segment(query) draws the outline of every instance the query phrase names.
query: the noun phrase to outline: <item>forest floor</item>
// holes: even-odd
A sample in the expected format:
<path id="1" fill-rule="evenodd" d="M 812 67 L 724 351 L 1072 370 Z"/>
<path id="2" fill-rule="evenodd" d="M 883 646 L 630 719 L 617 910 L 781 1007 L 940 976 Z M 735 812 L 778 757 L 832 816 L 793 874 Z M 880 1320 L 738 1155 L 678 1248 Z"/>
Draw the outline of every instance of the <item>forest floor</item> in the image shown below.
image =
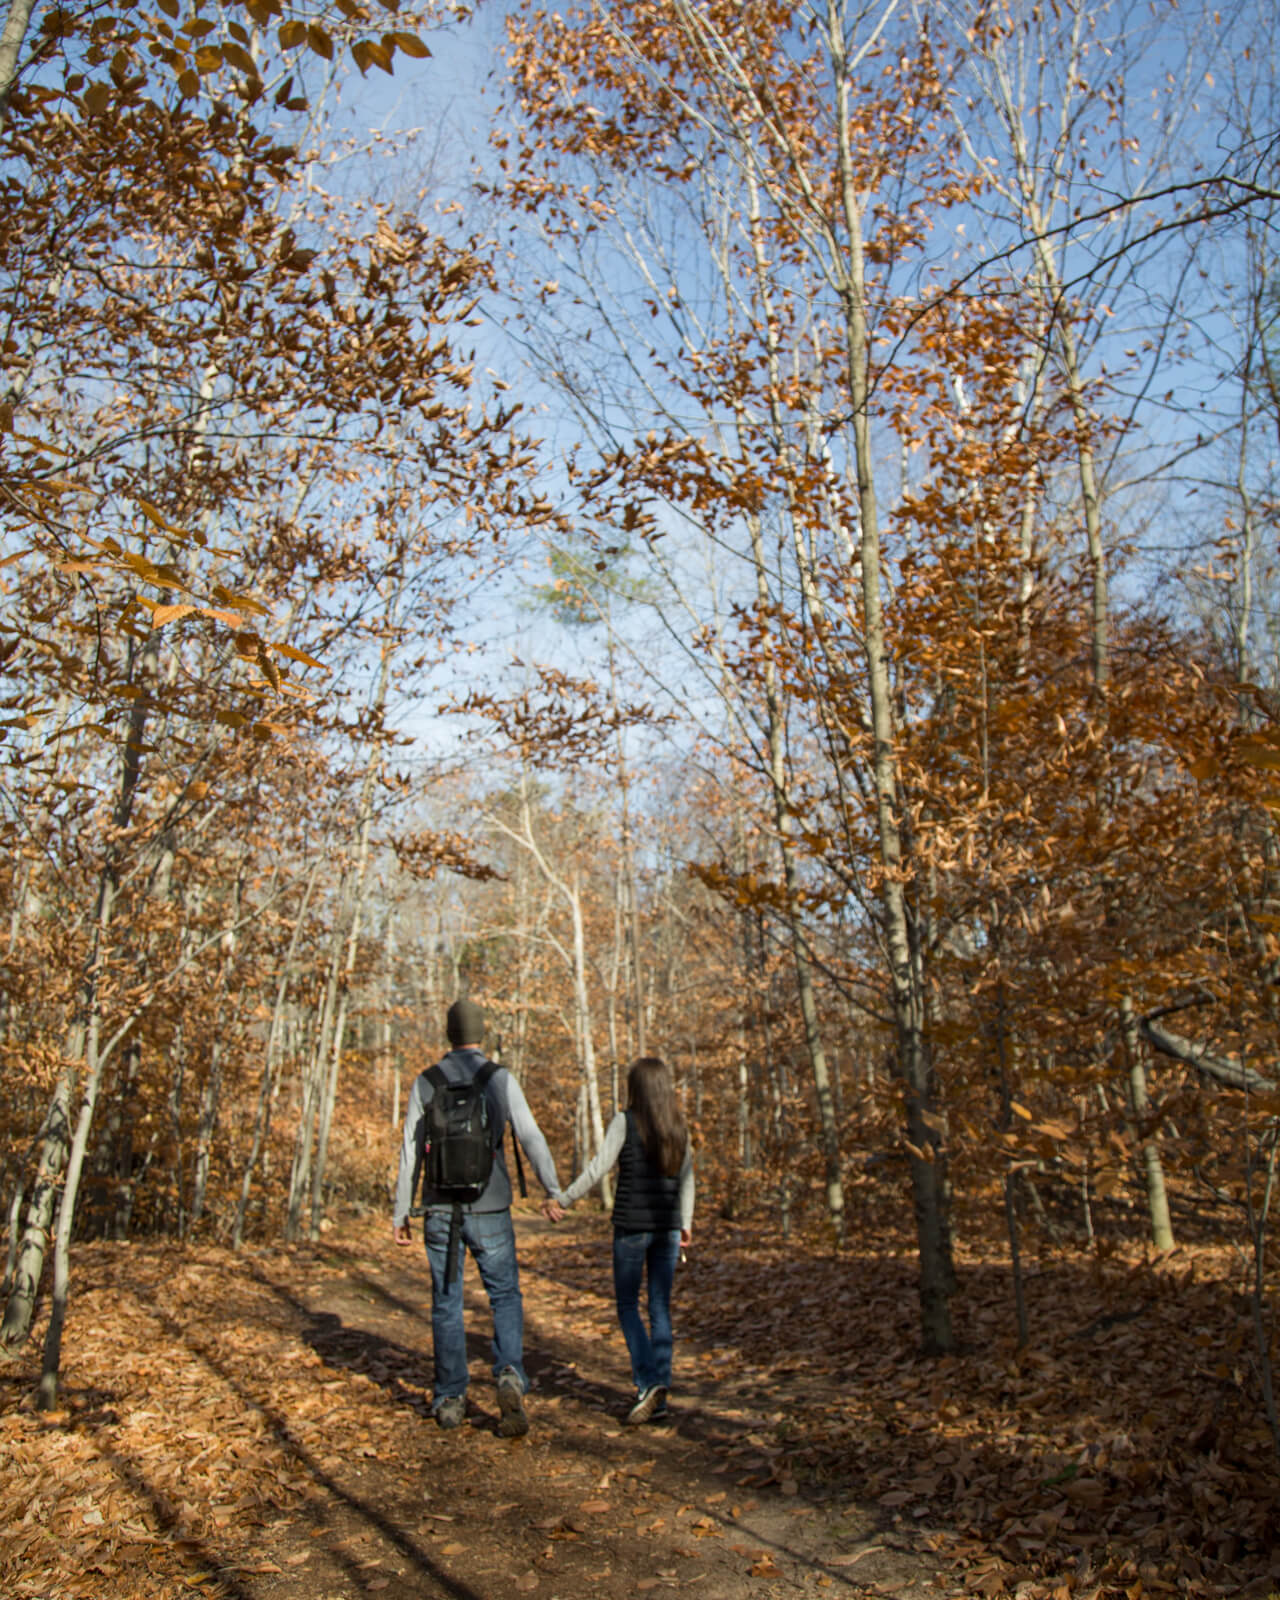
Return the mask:
<path id="1" fill-rule="evenodd" d="M 1016 1351 L 1007 1268 L 976 1258 L 960 1262 L 961 1353 L 937 1362 L 916 1352 L 914 1263 L 905 1247 L 828 1253 L 720 1222 L 700 1231 L 676 1285 L 677 1375 L 669 1424 L 623 1428 L 630 1389 L 610 1295 L 607 1227 L 599 1217 L 576 1216 L 555 1230 L 530 1211 L 519 1218 L 532 1429 L 521 1441 L 498 1437 L 482 1292 L 467 1273 L 472 1382 L 467 1426 L 444 1433 L 431 1422 L 429 1288 L 421 1248 L 397 1249 L 385 1219 L 338 1222 L 318 1245 L 243 1251 L 156 1243 L 87 1245 L 77 1251 L 61 1411 L 39 1415 L 31 1404 L 40 1343 L 0 1369 L 0 1593 L 28 1600 L 206 1595 L 235 1600 L 581 1599 L 689 1590 L 707 1600 L 808 1596 L 995 1597 L 1267 1596 L 1280 1588 L 1280 1475 L 1269 1434 L 1250 1396 L 1248 1322 L 1226 1253 L 1181 1252 L 1156 1262 L 1043 1260 L 1029 1275 L 1030 1346 Z"/>

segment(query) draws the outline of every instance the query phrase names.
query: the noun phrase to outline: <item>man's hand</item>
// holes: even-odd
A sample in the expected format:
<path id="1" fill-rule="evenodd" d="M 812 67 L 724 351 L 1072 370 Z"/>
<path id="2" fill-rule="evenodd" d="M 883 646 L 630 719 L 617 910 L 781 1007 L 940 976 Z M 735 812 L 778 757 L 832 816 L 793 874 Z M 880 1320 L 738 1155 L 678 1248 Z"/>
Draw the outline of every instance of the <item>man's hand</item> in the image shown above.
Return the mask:
<path id="1" fill-rule="evenodd" d="M 553 1223 L 559 1223 L 567 1213 L 553 1198 L 548 1198 L 543 1204 L 542 1209 L 545 1216 Z"/>
<path id="2" fill-rule="evenodd" d="M 413 1241 L 409 1223 L 406 1221 L 398 1225 L 393 1225 L 393 1239 L 399 1245 L 404 1246 L 411 1245 Z"/>
<path id="3" fill-rule="evenodd" d="M 692 1241 L 692 1227 L 680 1229 L 680 1241 L 682 1249 L 688 1247 Z"/>

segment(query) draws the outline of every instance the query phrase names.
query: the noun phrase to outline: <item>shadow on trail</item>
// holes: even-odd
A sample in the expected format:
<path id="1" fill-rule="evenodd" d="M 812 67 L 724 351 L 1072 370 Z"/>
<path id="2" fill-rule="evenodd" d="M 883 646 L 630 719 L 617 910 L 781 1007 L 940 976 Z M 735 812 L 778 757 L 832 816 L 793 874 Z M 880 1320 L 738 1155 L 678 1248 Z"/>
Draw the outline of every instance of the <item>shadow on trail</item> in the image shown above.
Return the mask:
<path id="1" fill-rule="evenodd" d="M 162 1489 L 152 1482 L 136 1461 L 122 1453 L 110 1433 L 121 1421 L 115 1405 L 121 1398 L 114 1391 L 63 1383 L 59 1405 L 70 1415 L 59 1427 L 68 1438 L 78 1434 L 91 1440 L 97 1457 L 140 1504 L 145 1505 L 158 1528 L 173 1539 L 197 1566 L 216 1570 L 220 1592 L 231 1600 L 255 1600 L 250 1591 L 227 1569 L 212 1546 L 191 1533 L 179 1509 Z M 28 1375 L 6 1374 L 0 1384 L 0 1389 L 30 1390 Z"/>
<path id="2" fill-rule="evenodd" d="M 671 1511 L 692 1504 L 723 1538 L 696 1540 L 706 1558 L 714 1542 L 720 1561 L 742 1561 L 745 1539 L 752 1552 L 795 1563 L 839 1593 L 859 1589 L 858 1575 L 828 1568 L 820 1551 L 804 1548 L 804 1530 L 788 1516 L 798 1504 L 770 1482 L 768 1455 L 751 1469 L 741 1456 L 755 1457 L 761 1417 L 725 1415 L 739 1399 L 734 1391 L 675 1392 L 669 1423 L 626 1429 L 623 1419 L 634 1400 L 620 1331 L 602 1340 L 597 1330 L 553 1331 L 541 1322 L 532 1283 L 526 1286 L 526 1369 L 533 1385 L 529 1405 L 534 1436 L 552 1437 L 616 1493 L 635 1501 L 641 1493 L 658 1496 Z M 358 1374 L 378 1385 L 389 1400 L 429 1421 L 432 1374 L 429 1286 L 424 1277 L 424 1301 L 417 1304 L 371 1273 L 368 1254 L 325 1246 L 324 1259 L 343 1273 L 342 1283 L 315 1284 L 305 1297 L 260 1268 L 253 1275 L 289 1313 L 302 1340 L 332 1369 Z M 498 1414 L 490 1379 L 490 1318 L 481 1285 L 467 1281 L 467 1350 L 473 1378 L 468 1395 L 467 1430 L 496 1434 Z M 585 1289 L 581 1257 L 573 1274 L 545 1270 L 550 1263 L 522 1256 L 522 1274 L 569 1302 L 587 1292 L 596 1302 L 612 1303 L 608 1260 L 598 1246 L 586 1271 L 602 1269 L 601 1281 Z M 398 1338 L 365 1323 L 365 1314 L 351 1301 L 369 1299 L 368 1321 L 376 1324 L 381 1307 L 413 1316 L 413 1328 L 397 1327 Z M 738 1520 L 729 1512 L 735 1489 L 756 1507 Z M 570 1498 L 561 1525 L 572 1534 L 582 1526 Z M 417 1260 L 391 1258 L 387 1273 L 413 1272 Z M 690 1523 L 679 1525 L 690 1543 L 695 1542 Z M 680 1341 L 692 1350 L 704 1343 L 695 1337 Z M 648 1552 L 635 1550 L 628 1560 L 649 1559 Z"/>
<path id="3" fill-rule="evenodd" d="M 580 1342 L 539 1331 L 527 1342 L 525 1364 L 531 1382 L 530 1411 L 533 1429 L 558 1432 L 570 1439 L 576 1458 L 592 1460 L 601 1472 L 618 1471 L 617 1439 L 635 1395 L 630 1385 L 582 1372 L 578 1366 L 584 1353 Z M 429 1318 L 422 1317 L 425 1349 L 413 1349 L 377 1331 L 346 1322 L 334 1311 L 312 1309 L 287 1287 L 261 1273 L 258 1280 L 295 1314 L 302 1338 L 330 1367 L 359 1374 L 378 1384 L 391 1400 L 425 1418 L 430 1414 L 431 1364 Z M 725 1456 L 760 1427 L 759 1419 L 727 1417 L 698 1397 L 676 1398 L 668 1422 L 624 1432 L 637 1455 L 673 1450 L 686 1468 L 709 1485 L 735 1482 Z M 487 1335 L 487 1309 L 479 1292 L 467 1309 L 467 1346 L 474 1377 L 469 1390 L 467 1427 L 496 1432 L 498 1413 L 487 1378 L 492 1352 Z M 754 1540 L 798 1560 L 785 1544 L 753 1534 Z M 566 1412 L 540 1409 L 540 1402 L 558 1400 L 574 1408 Z M 731 1520 L 711 1512 L 727 1533 L 742 1533 Z M 352 1280 L 365 1282 L 367 1275 L 356 1269 Z M 752 1493 L 766 1493 L 766 1485 L 754 1484 Z"/>
<path id="4" fill-rule="evenodd" d="M 571 1460 L 589 1475 L 588 1484 L 568 1477 L 559 1491 L 549 1486 L 561 1473 L 525 1480 L 531 1461 L 510 1459 L 505 1441 L 494 1457 L 463 1454 L 462 1463 L 490 1461 L 494 1487 L 476 1513 L 483 1521 L 497 1499 L 520 1501 L 522 1521 L 547 1529 L 565 1561 L 578 1539 L 579 1561 L 615 1560 L 619 1575 L 647 1576 L 660 1555 L 634 1535 L 630 1513 L 652 1500 L 669 1525 L 661 1541 L 694 1546 L 707 1565 L 708 1596 L 744 1593 L 747 1562 L 769 1552 L 807 1586 L 817 1578 L 828 1593 L 862 1592 L 859 1580 L 879 1559 L 868 1546 L 868 1565 L 849 1573 L 828 1567 L 818 1526 L 791 1516 L 801 1502 L 769 1482 L 771 1450 L 752 1434 L 772 1431 L 760 1416 L 731 1416 L 751 1375 L 735 1365 L 730 1384 L 705 1376 L 693 1391 L 676 1389 L 670 1424 L 627 1429 L 623 1420 L 634 1398 L 621 1333 L 600 1323 L 560 1323 L 561 1306 L 585 1291 L 522 1253 L 526 1306 L 526 1368 L 534 1386 L 529 1403 L 534 1442 L 561 1451 L 539 1463 Z M 430 1421 L 431 1349 L 429 1290 L 421 1260 L 327 1248 L 323 1257 L 342 1277 L 300 1289 L 260 1268 L 252 1270 L 300 1338 L 331 1370 L 359 1374 L 430 1430 L 422 1445 L 433 1455 L 437 1433 Z M 472 1374 L 466 1435 L 494 1434 L 498 1418 L 490 1377 L 490 1318 L 482 1287 L 471 1277 L 467 1283 L 467 1345 Z M 365 1503 L 334 1485 L 303 1453 L 307 1469 L 420 1567 L 420 1546 Z M 608 1492 L 619 1512 L 607 1539 L 580 1509 L 582 1497 Z M 424 1273 L 424 1303 L 411 1304 L 406 1288 L 417 1268 Z M 610 1303 L 607 1276 L 588 1290 L 596 1310 Z M 884 1516 L 871 1507 L 864 1534 L 872 1535 Z M 456 1598 L 466 1586 L 433 1572 Z M 691 1354 L 704 1344 L 694 1336 L 679 1341 Z M 552 1530 L 547 1513 L 561 1517 Z"/>
<path id="5" fill-rule="evenodd" d="M 190 1331 L 170 1315 L 152 1306 L 149 1311 L 175 1342 L 187 1347 L 247 1408 L 262 1417 L 277 1444 L 337 1503 L 346 1507 L 372 1527 L 403 1557 L 420 1578 L 431 1580 L 451 1600 L 489 1600 L 483 1595 L 441 1568 L 421 1545 L 373 1505 L 337 1482 L 293 1434 L 286 1416 L 250 1390 L 225 1361 L 190 1335 Z M 340 1563 L 350 1580 L 359 1586 L 364 1575 L 356 1560 L 340 1549 L 331 1547 L 327 1554 Z M 327 1520 L 315 1506 L 304 1506 L 299 1513 L 322 1526 Z M 251 1600 L 245 1591 L 237 1589 L 236 1594 Z"/>
<path id="6" fill-rule="evenodd" d="M 433 1374 L 429 1313 L 416 1312 L 422 1327 L 423 1346 L 408 1345 L 356 1322 L 347 1322 L 335 1311 L 314 1309 L 289 1288 L 255 1267 L 252 1276 L 295 1316 L 301 1339 L 332 1368 L 358 1374 L 376 1383 L 395 1404 L 405 1406 L 424 1418 L 430 1415 Z M 530 1402 L 535 1408 L 539 1395 L 557 1396 L 600 1410 L 602 1422 L 618 1424 L 634 1400 L 633 1390 L 581 1376 L 573 1358 L 581 1352 L 564 1341 L 540 1339 L 535 1347 L 526 1349 L 525 1367 L 535 1391 Z M 486 1415 L 492 1355 L 486 1306 L 478 1293 L 467 1307 L 467 1354 L 473 1377 L 469 1390 L 469 1423 L 477 1424 L 477 1414 Z M 353 1267 L 352 1279 L 379 1288 L 367 1274 Z M 400 1306 L 405 1303 L 388 1292 L 385 1299 Z M 496 1400 L 492 1407 L 492 1422 L 497 1423 Z"/>
<path id="7" fill-rule="evenodd" d="M 220 1593 L 232 1600 L 255 1600 L 252 1592 L 243 1585 L 210 1544 L 192 1536 L 169 1498 L 149 1480 L 138 1464 L 120 1453 L 108 1435 L 100 1431 L 97 1419 L 82 1419 L 80 1425 L 89 1424 L 88 1430 L 93 1438 L 100 1458 L 122 1484 L 127 1486 L 137 1498 L 148 1506 L 156 1524 L 193 1558 L 196 1565 L 216 1572 Z M 108 1428 L 114 1425 L 115 1417 L 108 1417 L 104 1425 Z"/>
<path id="8" fill-rule="evenodd" d="M 421 1264 L 423 1274 L 422 1291 L 419 1299 L 409 1300 L 394 1292 L 367 1270 L 368 1256 L 339 1245 L 326 1244 L 321 1259 L 329 1258 L 326 1264 L 339 1266 L 347 1280 L 358 1286 L 358 1293 L 406 1316 L 429 1323 L 430 1313 L 430 1283 L 426 1273 L 426 1264 L 420 1246 L 406 1265 Z"/>

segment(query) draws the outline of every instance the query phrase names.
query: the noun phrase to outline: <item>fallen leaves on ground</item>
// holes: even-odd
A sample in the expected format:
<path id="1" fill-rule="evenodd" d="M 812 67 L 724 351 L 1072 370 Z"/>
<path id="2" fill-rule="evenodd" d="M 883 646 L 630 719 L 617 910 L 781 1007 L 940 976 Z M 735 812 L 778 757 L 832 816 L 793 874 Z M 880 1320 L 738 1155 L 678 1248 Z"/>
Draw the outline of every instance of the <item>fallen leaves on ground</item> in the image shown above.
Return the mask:
<path id="1" fill-rule="evenodd" d="M 269 1281 L 254 1278 L 251 1256 L 166 1244 L 100 1245 L 76 1251 L 77 1276 L 64 1370 L 64 1410 L 41 1414 L 30 1407 L 39 1343 L 0 1376 L 0 1532 L 0 1590 L 13 1597 L 57 1595 L 63 1600 L 138 1593 L 162 1599 L 189 1593 L 200 1567 L 221 1568 L 231 1541 L 242 1543 L 310 1492 L 327 1456 L 366 1445 L 384 1394 L 370 1377 L 334 1371 L 296 1335 L 296 1310 Z M 261 1568 L 246 1549 L 245 1566 Z"/>
<path id="2" fill-rule="evenodd" d="M 1239 1291 L 1239 1265 L 1226 1250 L 1184 1249 L 1154 1262 L 1117 1256 L 1107 1263 L 1046 1256 L 1026 1282 L 1032 1343 L 1018 1351 L 1008 1267 L 999 1258 L 961 1257 L 957 1304 L 962 1354 L 931 1360 L 918 1355 L 918 1288 L 910 1249 L 836 1255 L 750 1228 L 719 1225 L 703 1231 L 676 1283 L 677 1360 L 722 1393 L 714 1439 L 737 1485 L 878 1503 L 887 1527 L 936 1552 L 966 1593 L 1032 1600 L 1137 1600 L 1143 1596 L 1267 1596 L 1280 1587 L 1280 1472 L 1251 1363 L 1250 1306 Z M 608 1239 L 580 1233 L 540 1239 L 537 1260 L 571 1290 L 608 1285 Z"/>
<path id="3" fill-rule="evenodd" d="M 839 1255 L 721 1223 L 704 1228 L 676 1287 L 675 1449 L 704 1478 L 678 1503 L 655 1482 L 654 1435 L 619 1428 L 615 1419 L 625 1364 L 611 1303 L 607 1225 L 590 1217 L 524 1238 L 531 1330 L 546 1371 L 536 1399 L 560 1452 L 544 1457 L 544 1500 L 523 1559 L 501 1578 L 506 1590 L 552 1593 L 544 1567 L 556 1563 L 556 1593 L 575 1596 L 558 1563 L 625 1535 L 654 1556 L 632 1587 L 699 1580 L 659 1561 L 735 1565 L 745 1594 L 784 1580 L 783 1551 L 746 1526 L 761 1496 L 779 1525 L 822 1527 L 806 1583 L 863 1595 L 886 1591 L 883 1564 L 900 1551 L 945 1576 L 944 1593 L 1022 1600 L 1130 1600 L 1265 1595 L 1280 1584 L 1280 1477 L 1250 1372 L 1247 1315 L 1226 1254 L 1188 1250 L 1155 1262 L 1089 1264 L 1046 1258 L 1027 1283 L 1033 1344 L 1015 1349 L 1007 1274 L 998 1259 L 961 1261 L 962 1354 L 926 1361 L 916 1351 L 916 1284 L 909 1249 Z M 298 1511 L 327 1491 L 340 1464 L 377 1466 L 391 1437 L 390 1418 L 425 1414 L 430 1350 L 371 1335 L 303 1303 L 329 1279 L 359 1299 L 376 1231 L 363 1224 L 346 1245 L 244 1253 L 152 1243 L 79 1248 L 60 1413 L 32 1409 L 38 1342 L 0 1374 L 0 1590 L 20 1600 L 247 1593 L 245 1582 L 305 1583 L 314 1549 Z M 527 1470 L 513 1453 L 475 1459 L 474 1511 L 491 1524 L 514 1507 Z M 416 1510 L 413 1524 L 440 1557 L 470 1553 L 450 1510 Z M 393 1586 L 372 1560 L 360 1584 L 373 1592 Z M 620 1453 L 607 1459 L 573 1453 L 594 1437 Z"/>

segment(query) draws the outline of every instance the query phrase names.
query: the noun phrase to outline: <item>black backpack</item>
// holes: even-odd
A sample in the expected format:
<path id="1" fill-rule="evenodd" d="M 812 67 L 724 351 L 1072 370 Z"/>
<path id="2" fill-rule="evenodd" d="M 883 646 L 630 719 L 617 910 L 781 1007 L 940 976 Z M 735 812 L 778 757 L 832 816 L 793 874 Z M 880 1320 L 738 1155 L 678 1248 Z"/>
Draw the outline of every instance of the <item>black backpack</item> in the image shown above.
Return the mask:
<path id="1" fill-rule="evenodd" d="M 488 1184 L 494 1161 L 493 1118 L 485 1088 L 499 1067 L 488 1060 L 470 1080 L 454 1083 L 448 1081 L 438 1063 L 425 1074 L 433 1089 L 433 1097 L 427 1108 L 423 1165 L 423 1186 L 458 1207 L 478 1201 Z"/>

